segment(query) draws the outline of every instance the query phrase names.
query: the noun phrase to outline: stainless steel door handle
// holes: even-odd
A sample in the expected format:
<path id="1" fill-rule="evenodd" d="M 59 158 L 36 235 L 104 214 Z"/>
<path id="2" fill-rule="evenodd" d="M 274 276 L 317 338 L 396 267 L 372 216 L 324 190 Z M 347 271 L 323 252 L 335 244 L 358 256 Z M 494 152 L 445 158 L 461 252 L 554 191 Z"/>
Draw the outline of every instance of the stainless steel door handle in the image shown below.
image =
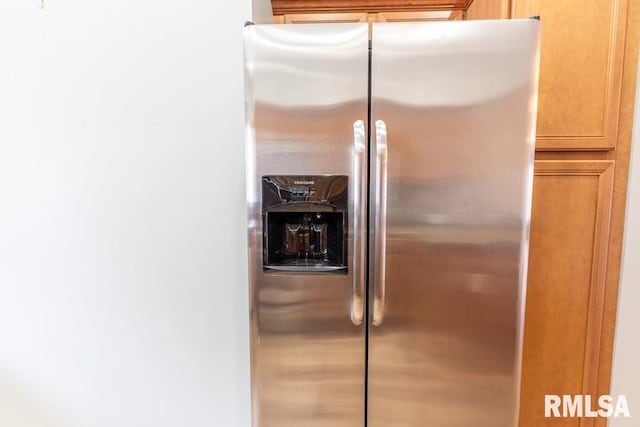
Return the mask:
<path id="1" fill-rule="evenodd" d="M 384 319 L 385 293 L 386 240 L 387 193 L 387 128 L 385 122 L 381 120 L 376 120 L 375 128 L 376 172 L 375 187 L 376 185 L 374 216 L 374 272 L 373 276 L 374 294 L 373 317 L 372 323 L 376 326 L 381 325 Z"/>
<path id="2" fill-rule="evenodd" d="M 367 210 L 362 210 L 366 203 L 366 193 L 363 189 L 367 181 L 367 171 L 364 165 L 366 150 L 365 127 L 364 121 L 359 120 L 353 123 L 353 178 L 352 183 L 354 228 L 353 233 L 353 283 L 351 307 L 351 319 L 354 325 L 359 325 L 363 322 L 364 314 L 365 276 L 365 238 L 366 234 L 365 227 L 366 219 L 364 216 Z"/>

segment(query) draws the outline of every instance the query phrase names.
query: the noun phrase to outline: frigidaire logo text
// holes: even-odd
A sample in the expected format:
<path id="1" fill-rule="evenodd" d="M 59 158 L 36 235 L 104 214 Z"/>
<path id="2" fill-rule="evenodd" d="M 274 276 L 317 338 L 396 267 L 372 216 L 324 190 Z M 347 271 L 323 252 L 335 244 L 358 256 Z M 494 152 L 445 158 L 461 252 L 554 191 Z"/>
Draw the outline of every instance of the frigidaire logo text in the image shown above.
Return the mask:
<path id="1" fill-rule="evenodd" d="M 609 395 L 601 395 L 597 400 L 597 406 L 592 406 L 592 397 L 589 395 L 545 395 L 545 417 L 630 417 L 630 410 L 625 395 L 619 395 L 616 399 Z"/>
<path id="2" fill-rule="evenodd" d="M 299 185 L 312 185 L 316 183 L 313 181 L 294 181 L 294 184 Z"/>

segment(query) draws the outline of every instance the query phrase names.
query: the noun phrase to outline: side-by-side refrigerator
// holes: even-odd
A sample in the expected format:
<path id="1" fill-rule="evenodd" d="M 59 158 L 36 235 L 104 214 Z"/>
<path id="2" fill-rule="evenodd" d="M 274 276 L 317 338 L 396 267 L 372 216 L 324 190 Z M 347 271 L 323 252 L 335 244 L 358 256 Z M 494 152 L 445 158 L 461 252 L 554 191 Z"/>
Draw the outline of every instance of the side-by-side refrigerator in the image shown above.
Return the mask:
<path id="1" fill-rule="evenodd" d="M 373 24 L 370 41 L 367 24 L 249 25 L 244 29 L 251 348 L 253 427 L 513 427 L 517 426 L 536 113 L 540 22 L 521 20 Z"/>

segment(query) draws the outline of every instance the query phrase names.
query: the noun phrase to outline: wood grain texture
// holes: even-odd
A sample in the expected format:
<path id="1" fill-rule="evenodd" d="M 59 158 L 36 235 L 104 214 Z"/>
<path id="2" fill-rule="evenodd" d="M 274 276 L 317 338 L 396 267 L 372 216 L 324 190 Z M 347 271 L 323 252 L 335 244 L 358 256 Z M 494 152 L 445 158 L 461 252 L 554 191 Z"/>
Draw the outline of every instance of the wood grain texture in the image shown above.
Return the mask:
<path id="1" fill-rule="evenodd" d="M 284 24 L 298 24 L 321 23 L 362 23 L 367 22 L 367 13 L 307 13 L 303 14 L 287 14 L 283 15 Z"/>
<path id="2" fill-rule="evenodd" d="M 616 148 L 621 87 L 622 64 L 626 23 L 627 0 L 602 0 L 595 2 L 586 2 L 578 0 L 512 0 L 512 17 L 525 18 L 540 14 L 542 22 L 542 37 L 537 150 L 607 150 Z"/>
<path id="3" fill-rule="evenodd" d="M 462 11 L 456 10 L 453 11 L 449 10 L 444 10 L 442 11 L 417 11 L 383 12 L 377 13 L 377 22 L 413 22 L 436 21 L 462 20 Z"/>
<path id="4" fill-rule="evenodd" d="M 589 161 L 615 161 L 615 166 L 608 240 L 605 244 L 607 253 L 601 255 L 600 260 L 594 259 L 599 276 L 604 273 L 604 290 L 599 290 L 598 299 L 602 299 L 602 310 L 598 309 L 597 316 L 601 316 L 600 322 L 595 315 L 591 317 L 591 334 L 586 342 L 583 360 L 568 358 L 555 370 L 536 359 L 533 355 L 549 353 L 559 354 L 554 343 L 529 338 L 525 343 L 524 378 L 521 403 L 523 410 L 522 425 L 536 425 L 527 414 L 539 415 L 543 409 L 539 401 L 541 392 L 554 393 L 548 386 L 559 378 L 568 382 L 568 390 L 578 389 L 593 390 L 596 395 L 610 394 L 610 386 L 618 292 L 629 165 L 638 61 L 638 49 L 640 45 L 640 2 L 630 2 L 629 6 L 624 39 L 624 56 L 621 62 L 623 73 L 617 137 L 614 150 L 597 152 L 563 151 L 538 151 L 535 157 L 540 160 Z M 566 418 L 562 420 L 542 420 L 539 425 L 575 426 L 581 421 L 583 426 L 605 427 L 608 421 L 604 418 L 579 420 Z M 546 329 L 562 330 L 563 324 L 556 319 L 551 319 L 536 332 L 532 328 L 532 323 L 527 323 L 527 334 L 534 337 Z M 530 266 L 530 274 L 536 275 L 539 268 L 555 270 L 564 268 L 562 264 L 551 262 L 543 266 Z M 544 286 L 558 286 L 557 282 L 530 281 L 529 292 L 542 292 L 537 289 Z M 556 215 L 564 215 L 570 223 L 584 215 L 580 211 L 566 209 Z M 571 368 L 577 364 L 589 368 L 583 377 L 575 376 L 571 380 Z M 527 312 L 533 318 L 540 316 L 534 299 L 530 299 L 527 305 Z M 532 389 L 537 383 L 532 376 L 537 373 L 545 388 Z M 539 215 L 549 215 L 533 212 L 533 222 L 537 223 Z M 600 326 L 599 340 L 596 332 Z M 582 242 L 586 247 L 590 242 Z M 585 186 L 581 191 L 587 191 Z"/>
<path id="5" fill-rule="evenodd" d="M 459 10 L 442 10 L 440 11 L 402 11 L 370 13 L 359 12 L 355 13 L 307 13 L 293 14 L 275 15 L 273 22 L 276 24 L 303 24 L 326 23 L 369 23 L 369 39 L 371 39 L 371 24 L 377 22 L 403 22 L 436 21 L 461 20 L 463 17 L 463 11 Z"/>
<path id="6" fill-rule="evenodd" d="M 510 0 L 474 0 L 467 9 L 465 19 L 469 20 L 482 19 L 508 19 L 510 11 Z"/>
<path id="7" fill-rule="evenodd" d="M 622 252 L 628 177 L 633 123 L 635 104 L 636 83 L 638 68 L 638 52 L 640 45 L 640 2 L 632 1 L 629 5 L 624 61 L 623 66 L 622 95 L 619 124 L 618 140 L 615 153 L 616 159 L 612 213 L 609 243 L 609 255 L 607 265 L 607 285 L 605 295 L 603 327 L 598 384 L 598 394 L 609 394 L 611 382 L 611 372 L 613 357 L 615 325 L 618 296 L 618 287 L 620 276 L 620 268 Z M 608 424 L 605 419 L 597 419 L 595 425 L 599 427 L 604 427 Z"/>
<path id="8" fill-rule="evenodd" d="M 597 390 L 598 357 L 602 332 L 609 227 L 613 189 L 614 162 L 609 160 L 537 160 L 535 166 L 535 173 L 530 245 L 527 305 L 525 324 L 520 421 L 521 427 L 554 426 L 586 426 L 583 421 L 576 419 L 545 419 L 544 414 L 544 394 L 595 394 Z"/>
<path id="9" fill-rule="evenodd" d="M 272 0 L 272 8 L 274 14 L 300 13 L 327 13 L 352 12 L 404 11 L 411 10 L 446 10 L 455 9 L 464 10 L 471 4 L 472 0 Z"/>

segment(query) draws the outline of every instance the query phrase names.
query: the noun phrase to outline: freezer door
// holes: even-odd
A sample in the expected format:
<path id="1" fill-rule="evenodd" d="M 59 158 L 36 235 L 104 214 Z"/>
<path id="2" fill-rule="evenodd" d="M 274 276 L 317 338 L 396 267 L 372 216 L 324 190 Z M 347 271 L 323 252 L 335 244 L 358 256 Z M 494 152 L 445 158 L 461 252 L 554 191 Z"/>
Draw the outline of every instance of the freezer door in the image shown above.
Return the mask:
<path id="1" fill-rule="evenodd" d="M 250 25 L 244 30 L 247 164 L 247 195 L 249 214 L 249 261 L 253 427 L 360 427 L 364 425 L 365 331 L 364 311 L 365 301 L 367 147 L 365 133 L 368 110 L 368 24 L 327 24 L 323 25 Z M 266 234 L 265 224 L 272 228 Z"/>
<path id="2" fill-rule="evenodd" d="M 516 427 L 517 417 L 536 110 L 539 39 L 538 20 L 373 24 L 372 75 L 372 139 L 371 162 L 371 267 L 368 399 L 368 427 Z"/>

